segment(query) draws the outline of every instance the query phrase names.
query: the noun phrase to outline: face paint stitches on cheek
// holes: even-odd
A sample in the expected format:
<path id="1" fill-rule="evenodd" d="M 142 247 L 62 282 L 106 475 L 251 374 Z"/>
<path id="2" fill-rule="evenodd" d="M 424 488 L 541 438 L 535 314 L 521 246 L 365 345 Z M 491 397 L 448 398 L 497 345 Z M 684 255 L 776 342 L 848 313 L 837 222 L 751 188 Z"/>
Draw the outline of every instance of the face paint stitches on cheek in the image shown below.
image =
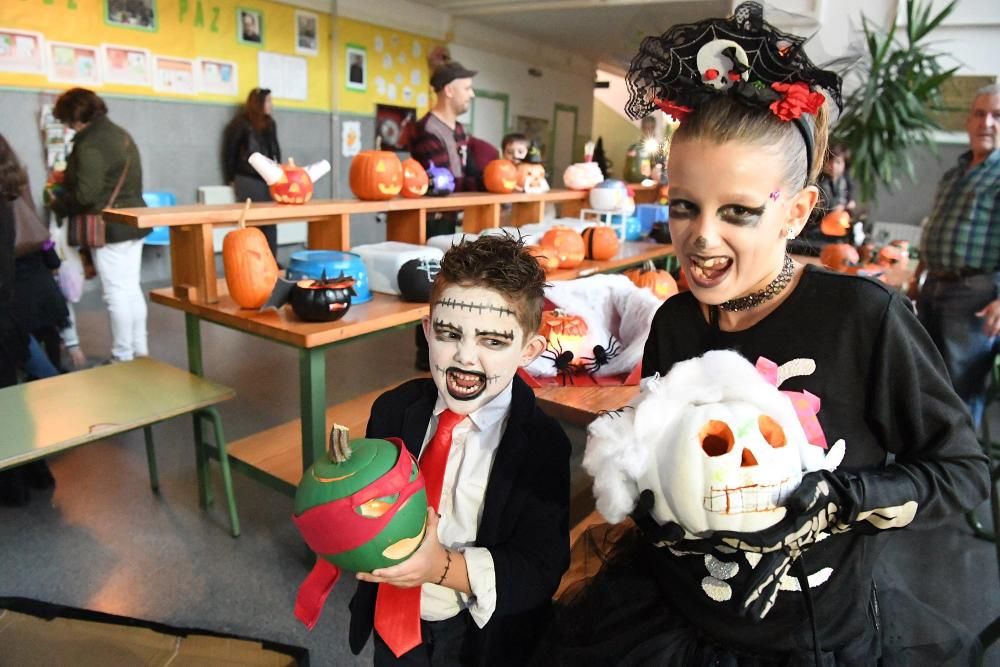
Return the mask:
<path id="1" fill-rule="evenodd" d="M 516 314 L 502 295 L 489 289 L 452 286 L 445 289 L 440 298 L 432 304 L 433 318 L 429 343 L 429 351 L 435 382 L 441 395 L 452 410 L 465 414 L 472 412 L 488 402 L 506 388 L 520 364 L 521 351 L 523 340 Z"/>

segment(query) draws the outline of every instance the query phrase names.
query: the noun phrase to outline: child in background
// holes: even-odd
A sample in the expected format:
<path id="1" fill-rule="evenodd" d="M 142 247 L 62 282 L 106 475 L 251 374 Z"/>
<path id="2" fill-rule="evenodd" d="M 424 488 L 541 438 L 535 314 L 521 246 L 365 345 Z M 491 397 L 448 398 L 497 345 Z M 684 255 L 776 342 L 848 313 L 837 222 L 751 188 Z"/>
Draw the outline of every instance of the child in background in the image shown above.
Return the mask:
<path id="1" fill-rule="evenodd" d="M 530 141 L 527 136 L 521 133 L 509 133 L 502 138 L 501 151 L 502 157 L 512 162 L 516 165 L 523 161 L 528 153 L 530 145 Z"/>
<path id="2" fill-rule="evenodd" d="M 853 216 L 856 205 L 854 198 L 854 186 L 848 171 L 848 162 L 849 154 L 847 146 L 840 144 L 832 144 L 817 183 L 820 190 L 820 207 L 827 211 L 846 210 Z"/>
<path id="3" fill-rule="evenodd" d="M 356 575 L 361 581 L 351 603 L 350 646 L 357 655 L 375 627 L 374 664 L 523 665 L 538 640 L 554 593 L 569 562 L 568 528 L 570 443 L 559 424 L 539 410 L 532 391 L 515 373 L 544 352 L 545 340 L 537 333 L 544 299 L 544 273 L 521 241 L 506 235 L 490 235 L 452 247 L 445 255 L 432 289 L 430 314 L 422 322 L 429 344 L 431 378 L 414 379 L 382 395 L 373 405 L 366 435 L 371 438 L 399 437 L 419 460 L 430 506 L 425 541 L 413 556 L 399 565 Z"/>

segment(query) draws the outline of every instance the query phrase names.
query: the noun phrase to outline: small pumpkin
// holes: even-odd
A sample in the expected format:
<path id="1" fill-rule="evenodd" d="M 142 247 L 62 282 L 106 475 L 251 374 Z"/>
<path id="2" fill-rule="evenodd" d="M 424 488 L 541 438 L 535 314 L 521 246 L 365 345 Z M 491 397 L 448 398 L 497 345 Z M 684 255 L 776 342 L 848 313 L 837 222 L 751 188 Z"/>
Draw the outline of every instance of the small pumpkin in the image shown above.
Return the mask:
<path id="1" fill-rule="evenodd" d="M 550 189 L 545 174 L 545 168 L 543 164 L 539 163 L 535 163 L 524 161 L 517 166 L 518 182 L 518 189 L 526 193 L 542 193 L 546 192 Z"/>
<path id="2" fill-rule="evenodd" d="M 283 174 L 281 179 L 269 186 L 271 197 L 276 202 L 284 204 L 305 204 L 311 199 L 313 192 L 313 182 L 305 168 L 296 165 L 293 159 L 289 158 L 288 163 L 280 165 Z"/>
<path id="3" fill-rule="evenodd" d="M 581 317 L 558 309 L 543 312 L 539 332 L 547 341 L 548 347 L 560 354 L 567 352 L 573 352 L 572 364 L 577 365 L 585 363 L 581 355 L 585 339 L 589 330 L 587 322 Z"/>
<path id="4" fill-rule="evenodd" d="M 906 262 L 908 258 L 901 248 L 895 245 L 885 245 L 878 252 L 876 263 L 880 266 L 887 268 Z"/>
<path id="5" fill-rule="evenodd" d="M 423 258 L 415 258 L 403 263 L 397 273 L 397 283 L 401 298 L 405 301 L 410 302 L 429 303 L 431 290 L 435 279 L 440 270 L 440 260 L 425 257 Z"/>
<path id="6" fill-rule="evenodd" d="M 349 440 L 348 428 L 335 424 L 330 435 L 328 453 L 305 471 L 295 494 L 293 521 L 308 545 L 320 557 L 309 579 L 326 580 L 332 588 L 341 568 L 355 572 L 366 572 L 400 563 L 413 554 L 421 544 L 426 530 L 427 502 L 423 479 L 416 462 L 401 440 L 368 438 Z M 300 589 L 295 608 L 296 616 L 310 628 L 318 620 L 324 598 L 308 594 L 313 590 L 304 584 Z"/>
<path id="7" fill-rule="evenodd" d="M 252 200 L 248 198 L 238 222 L 238 229 L 228 232 L 223 240 L 223 255 L 224 275 L 230 296 L 241 308 L 258 309 L 265 303 L 273 290 L 279 274 L 279 269 L 267 243 L 266 237 L 259 229 L 246 227 L 245 219 Z"/>
<path id="8" fill-rule="evenodd" d="M 855 247 L 847 243 L 832 243 L 827 245 L 821 250 L 819 258 L 821 263 L 834 271 L 845 272 L 848 267 L 857 265 L 860 261 L 860 255 Z"/>
<path id="9" fill-rule="evenodd" d="M 651 262 L 647 262 L 644 266 L 623 272 L 637 287 L 650 290 L 660 301 L 665 300 L 678 293 L 677 283 L 669 272 L 655 269 Z"/>
<path id="10" fill-rule="evenodd" d="M 429 186 L 429 178 L 426 171 L 418 161 L 411 157 L 402 161 L 403 176 L 401 193 L 404 197 L 411 198 L 417 198 L 425 195 Z"/>
<path id="11" fill-rule="evenodd" d="M 620 245 L 617 235 L 612 227 L 603 225 L 585 228 L 582 235 L 586 250 L 586 257 L 593 260 L 602 261 L 613 258 L 618 252 Z"/>
<path id="12" fill-rule="evenodd" d="M 851 225 L 851 221 L 849 212 L 842 210 L 832 211 L 823 217 L 820 224 L 820 229 L 822 233 L 828 236 L 846 236 Z"/>
<path id="13" fill-rule="evenodd" d="M 351 305 L 351 297 L 356 295 L 353 287 L 355 282 L 353 278 L 342 275 L 333 279 L 327 279 L 325 273 L 321 279 L 307 279 L 298 281 L 292 289 L 290 300 L 293 311 L 301 320 L 328 322 L 339 320 L 347 313 Z"/>
<path id="14" fill-rule="evenodd" d="M 559 268 L 568 269 L 578 267 L 585 259 L 585 248 L 583 240 L 580 234 L 571 228 L 563 226 L 557 226 L 548 230 L 543 236 L 540 243 L 542 248 L 552 252 L 557 258 L 559 262 Z"/>
<path id="15" fill-rule="evenodd" d="M 488 163 L 483 174 L 484 184 L 487 191 L 494 193 L 505 194 L 513 192 L 518 187 L 518 174 L 517 169 L 511 161 L 504 159 L 496 159 Z"/>
<path id="16" fill-rule="evenodd" d="M 426 170 L 430 181 L 428 194 L 431 196 L 447 196 L 454 192 L 456 187 L 455 178 L 451 170 L 446 167 L 440 167 L 433 164 L 432 162 L 430 168 Z"/>
<path id="17" fill-rule="evenodd" d="M 537 245 L 525 246 L 525 250 L 529 252 L 539 263 L 543 270 L 547 272 L 555 270 L 559 268 L 559 259 L 553 251 Z"/>
<path id="18" fill-rule="evenodd" d="M 394 152 L 373 150 L 361 152 L 352 159 L 349 174 L 349 183 L 352 193 L 361 200 L 389 200 L 399 194 L 402 188 L 403 180 L 403 172 L 400 160 Z"/>

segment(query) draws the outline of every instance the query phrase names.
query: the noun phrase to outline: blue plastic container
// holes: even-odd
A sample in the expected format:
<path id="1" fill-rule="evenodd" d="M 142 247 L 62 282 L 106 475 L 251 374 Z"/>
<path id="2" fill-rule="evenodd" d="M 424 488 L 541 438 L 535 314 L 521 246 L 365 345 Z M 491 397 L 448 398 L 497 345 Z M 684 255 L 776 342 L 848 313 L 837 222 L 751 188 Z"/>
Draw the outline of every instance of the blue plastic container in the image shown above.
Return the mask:
<path id="1" fill-rule="evenodd" d="M 142 194 L 143 200 L 147 207 L 167 207 L 176 205 L 176 197 L 173 193 L 164 191 L 149 191 Z M 152 232 L 144 238 L 144 245 L 150 245 L 163 246 L 169 244 L 169 228 L 165 226 L 159 226 L 153 228 Z"/>
<path id="2" fill-rule="evenodd" d="M 357 254 L 328 250 L 303 250 L 292 253 L 285 275 L 290 280 L 321 279 L 325 270 L 326 278 L 335 278 L 343 274 L 354 278 L 356 296 L 351 299 L 353 305 L 365 303 L 371 300 L 373 296 L 370 290 L 367 270 L 361 257 Z"/>
<path id="3" fill-rule="evenodd" d="M 642 229 L 640 220 L 635 216 L 630 216 L 625 219 L 625 237 L 626 241 L 638 241 L 642 239 L 644 235 Z"/>
<path id="4" fill-rule="evenodd" d="M 639 219 L 641 226 L 643 235 L 649 234 L 655 222 L 669 222 L 669 207 L 665 205 L 653 204 L 637 204 L 635 215 Z"/>

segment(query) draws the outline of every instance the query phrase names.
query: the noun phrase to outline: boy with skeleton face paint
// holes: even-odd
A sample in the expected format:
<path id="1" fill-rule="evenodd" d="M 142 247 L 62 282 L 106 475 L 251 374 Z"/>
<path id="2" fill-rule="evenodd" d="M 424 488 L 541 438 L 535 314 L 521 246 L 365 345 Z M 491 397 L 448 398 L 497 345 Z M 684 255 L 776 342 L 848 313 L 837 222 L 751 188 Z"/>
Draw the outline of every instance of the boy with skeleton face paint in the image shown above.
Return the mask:
<path id="1" fill-rule="evenodd" d="M 491 235 L 453 247 L 444 257 L 430 297 L 431 311 L 422 323 L 429 345 L 431 379 L 416 379 L 382 395 L 373 405 L 367 437 L 400 437 L 419 461 L 426 480 L 429 476 L 427 458 L 445 424 L 455 424 L 445 450 L 440 499 L 428 516 L 427 538 L 415 554 L 399 565 L 363 574 L 351 606 L 351 649 L 358 654 L 375 628 L 374 664 L 521 664 L 532 651 L 552 597 L 568 564 L 569 441 L 557 422 L 540 412 L 530 388 L 515 375 L 544 351 L 545 339 L 537 333 L 544 299 L 544 272 L 518 239 Z M 385 591 L 387 583 L 401 590 L 420 586 L 420 636 L 398 636 L 398 622 L 382 624 L 381 618 L 398 617 Z"/>

